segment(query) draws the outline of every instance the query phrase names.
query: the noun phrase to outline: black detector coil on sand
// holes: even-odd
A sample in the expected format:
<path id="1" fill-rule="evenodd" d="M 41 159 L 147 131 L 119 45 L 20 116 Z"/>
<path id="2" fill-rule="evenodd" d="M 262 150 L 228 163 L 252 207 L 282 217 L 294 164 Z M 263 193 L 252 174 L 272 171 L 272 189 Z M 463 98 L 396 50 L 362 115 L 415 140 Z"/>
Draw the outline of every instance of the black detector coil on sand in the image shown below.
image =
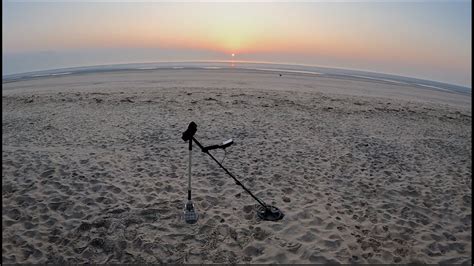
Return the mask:
<path id="1" fill-rule="evenodd" d="M 266 205 L 265 207 L 261 206 L 258 207 L 257 212 L 257 216 L 263 220 L 270 221 L 276 221 L 281 220 L 284 216 L 284 215 L 277 207 L 270 205 Z"/>
<path id="2" fill-rule="evenodd" d="M 209 150 L 220 148 L 224 149 L 229 146 L 232 145 L 233 141 L 229 140 L 220 145 L 213 145 L 206 147 L 203 146 L 193 137 L 197 130 L 197 125 L 192 121 L 185 132 L 183 132 L 182 137 L 183 140 L 189 142 L 189 164 L 188 195 L 188 201 L 185 205 L 184 212 L 184 217 L 186 222 L 190 224 L 196 223 L 198 219 L 198 215 L 194 205 L 191 199 L 191 165 L 192 145 L 193 141 L 200 148 L 202 152 L 208 154 L 229 176 L 251 196 L 261 205 L 257 208 L 257 215 L 260 219 L 268 221 L 277 221 L 282 219 L 284 215 L 277 207 L 270 205 L 266 204 L 254 195 L 231 173 L 211 154 L 210 155 Z"/>

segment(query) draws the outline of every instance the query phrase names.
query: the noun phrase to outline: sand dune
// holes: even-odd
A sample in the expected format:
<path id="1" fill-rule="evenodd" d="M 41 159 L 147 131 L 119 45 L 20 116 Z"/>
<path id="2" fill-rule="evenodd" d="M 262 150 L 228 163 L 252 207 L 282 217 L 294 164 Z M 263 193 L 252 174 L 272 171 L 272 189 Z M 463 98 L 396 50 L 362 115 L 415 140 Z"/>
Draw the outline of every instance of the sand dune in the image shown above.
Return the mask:
<path id="1" fill-rule="evenodd" d="M 471 167 L 472 163 L 470 98 L 462 95 L 351 80 L 342 81 L 294 75 L 279 78 L 269 73 L 235 73 L 214 70 L 181 72 L 168 76 L 159 71 L 95 74 L 32 80 L 4 84 L 2 92 L 2 227 L 2 263 L 336 263 L 471 263 L 472 217 Z M 181 215 L 187 188 L 187 146 L 180 138 L 190 120 L 198 124 L 196 138 L 205 144 L 215 144 L 232 137 L 235 143 L 228 151 L 223 164 L 259 197 L 283 210 L 286 218 L 278 222 L 260 221 L 255 215 L 255 202 L 205 155 L 195 149 L 193 159 L 193 197 L 200 215 L 200 221 L 194 225 L 184 224 Z M 225 155 L 220 150 L 213 153 L 220 160 Z"/>

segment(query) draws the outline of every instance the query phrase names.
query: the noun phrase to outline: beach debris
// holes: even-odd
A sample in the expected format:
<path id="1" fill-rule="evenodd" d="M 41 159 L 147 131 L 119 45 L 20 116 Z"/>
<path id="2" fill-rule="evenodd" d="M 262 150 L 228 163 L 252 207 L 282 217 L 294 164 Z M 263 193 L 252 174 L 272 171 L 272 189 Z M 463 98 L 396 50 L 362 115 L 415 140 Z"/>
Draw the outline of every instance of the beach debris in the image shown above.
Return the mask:
<path id="1" fill-rule="evenodd" d="M 248 102 L 241 100 L 233 100 L 232 103 L 233 105 L 238 104 L 245 104 Z"/>
<path id="2" fill-rule="evenodd" d="M 134 103 L 134 102 L 130 97 L 126 97 L 125 99 L 120 100 L 120 102 L 127 102 Z"/>
<path id="3" fill-rule="evenodd" d="M 51 124 L 49 124 L 45 126 L 44 125 L 43 130 L 50 130 L 54 128 Z"/>

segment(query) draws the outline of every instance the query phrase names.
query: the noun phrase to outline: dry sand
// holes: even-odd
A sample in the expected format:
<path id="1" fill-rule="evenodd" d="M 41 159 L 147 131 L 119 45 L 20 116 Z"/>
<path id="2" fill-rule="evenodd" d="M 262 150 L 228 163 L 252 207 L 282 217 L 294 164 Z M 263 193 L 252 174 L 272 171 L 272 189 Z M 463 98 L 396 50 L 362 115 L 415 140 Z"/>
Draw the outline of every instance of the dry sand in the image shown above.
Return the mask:
<path id="1" fill-rule="evenodd" d="M 2 263 L 263 263 L 471 263 L 472 218 L 471 199 L 471 101 L 469 96 L 385 83 L 298 74 L 279 76 L 275 73 L 219 70 L 158 70 L 77 75 L 23 81 L 3 84 L 2 97 Z M 180 217 L 186 197 L 187 145 L 180 139 L 190 120 L 198 124 L 196 138 L 205 144 L 215 144 L 232 137 L 236 143 L 228 151 L 224 164 L 260 198 L 281 208 L 287 214 L 281 222 L 259 221 L 254 212 L 255 202 L 205 155 L 195 149 L 193 160 L 193 196 L 201 217 L 196 225 L 185 224 Z M 220 160 L 224 154 L 215 150 L 214 155 Z"/>

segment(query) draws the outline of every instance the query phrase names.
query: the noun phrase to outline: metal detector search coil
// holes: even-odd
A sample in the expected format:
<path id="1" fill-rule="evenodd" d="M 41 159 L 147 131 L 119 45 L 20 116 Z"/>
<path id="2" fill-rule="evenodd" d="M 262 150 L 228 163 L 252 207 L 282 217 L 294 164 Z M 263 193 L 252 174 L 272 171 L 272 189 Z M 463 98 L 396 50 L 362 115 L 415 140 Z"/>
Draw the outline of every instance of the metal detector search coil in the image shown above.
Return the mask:
<path id="1" fill-rule="evenodd" d="M 281 220 L 284 216 L 283 212 L 274 206 L 265 204 L 262 200 L 259 199 L 249 190 L 212 155 L 208 151 L 215 149 L 225 149 L 233 144 L 232 138 L 224 142 L 220 145 L 213 145 L 205 147 L 200 144 L 194 137 L 194 136 L 197 131 L 197 125 L 193 122 L 191 122 L 188 127 L 186 131 L 182 135 L 182 139 L 189 142 L 189 162 L 188 197 L 188 201 L 185 205 L 184 213 L 184 217 L 186 222 L 191 224 L 196 223 L 198 219 L 198 215 L 193 203 L 191 199 L 191 168 L 192 144 L 193 142 L 200 148 L 202 152 L 208 154 L 230 177 L 234 180 L 236 184 L 240 186 L 253 198 L 258 202 L 260 206 L 257 210 L 257 215 L 260 219 L 268 221 L 276 221 Z"/>

